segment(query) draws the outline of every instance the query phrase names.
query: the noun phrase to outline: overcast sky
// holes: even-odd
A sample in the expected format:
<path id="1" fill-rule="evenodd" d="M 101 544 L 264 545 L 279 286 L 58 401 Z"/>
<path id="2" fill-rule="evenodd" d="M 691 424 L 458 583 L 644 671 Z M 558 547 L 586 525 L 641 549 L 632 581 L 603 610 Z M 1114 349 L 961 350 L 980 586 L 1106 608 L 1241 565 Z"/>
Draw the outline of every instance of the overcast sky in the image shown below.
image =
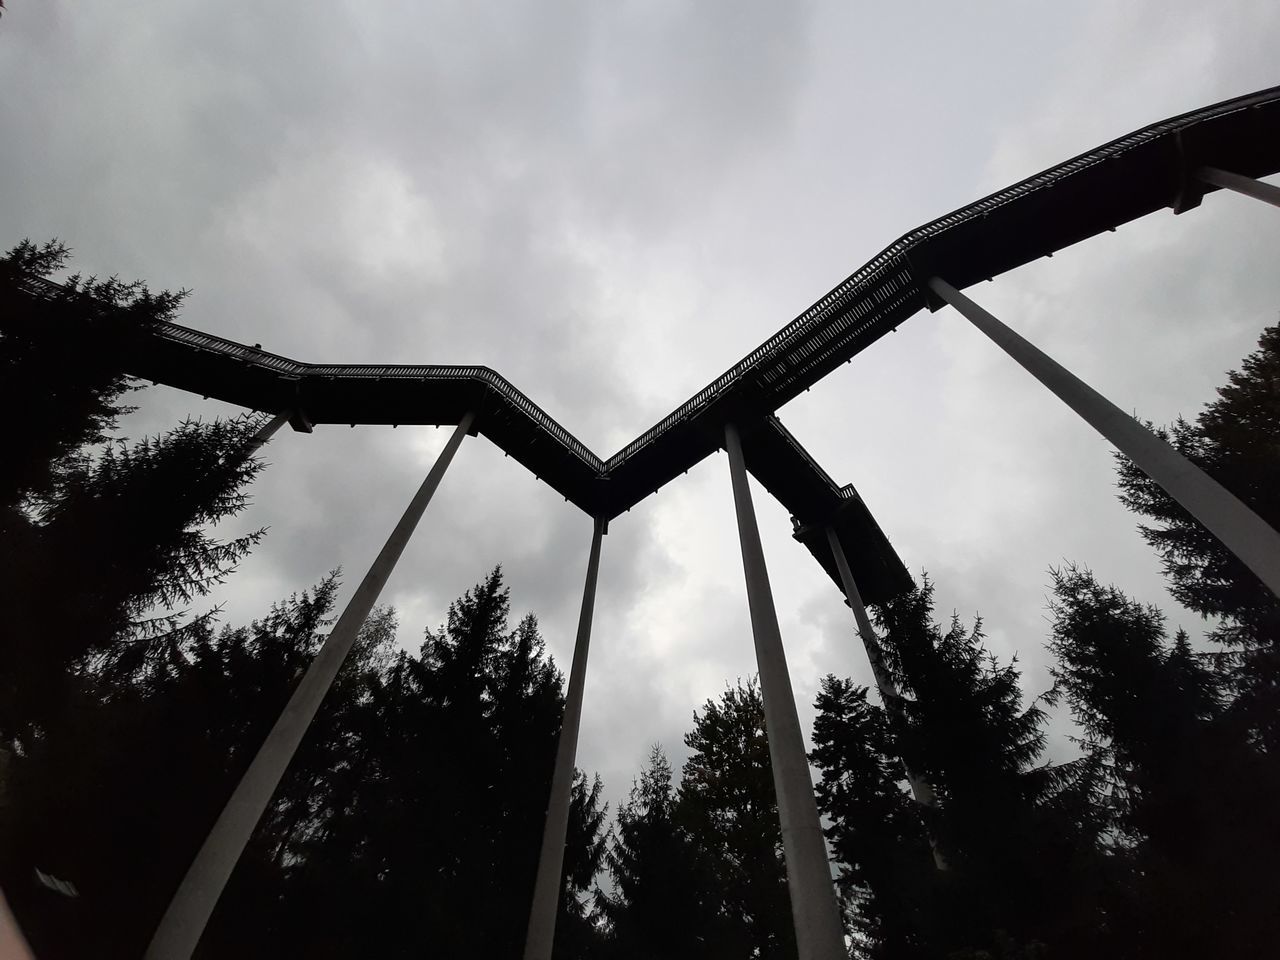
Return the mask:
<path id="1" fill-rule="evenodd" d="M 487 363 L 605 457 L 681 403 L 906 230 L 1147 123 L 1279 82 L 1280 5 L 1263 0 L 932 3 L 535 3 L 283 2 L 233 5 L 187 0 L 9 0 L 0 31 L 0 245 L 57 236 L 74 248 L 77 269 L 194 291 L 180 322 L 308 362 Z M 1117 504 L 1108 445 L 950 310 L 917 316 L 779 413 L 836 481 L 855 483 L 909 568 L 936 580 L 939 615 L 982 613 L 996 654 L 1019 657 L 1030 694 L 1047 688 L 1045 597 L 1049 566 L 1078 560 L 1198 633 L 1199 621 L 1174 609 L 1132 518 Z M 1218 193 L 1185 217 L 1163 212 L 972 289 L 975 298 L 1123 407 L 1160 422 L 1195 413 L 1280 313 L 1280 215 L 1256 201 Z M 614 522 L 605 540 L 578 765 L 601 774 L 615 806 L 655 741 L 679 763 L 694 708 L 755 668 L 726 461 L 718 454 Z M 402 643 L 415 647 L 461 592 L 502 562 L 516 613 L 534 610 L 559 664 L 569 665 L 591 522 L 482 438 L 466 440 L 382 598 L 400 611 Z M 228 622 L 242 623 L 341 564 L 351 593 L 446 438 L 446 429 L 320 426 L 312 435 L 280 433 L 241 526 L 270 525 L 269 536 L 220 594 Z M 786 513 L 754 487 L 796 698 L 807 731 L 819 678 L 829 672 L 871 680 L 838 592 L 791 533 Z M 125 426 L 130 437 L 230 408 L 154 387 Z M 1070 752 L 1060 720 L 1052 752 Z"/>

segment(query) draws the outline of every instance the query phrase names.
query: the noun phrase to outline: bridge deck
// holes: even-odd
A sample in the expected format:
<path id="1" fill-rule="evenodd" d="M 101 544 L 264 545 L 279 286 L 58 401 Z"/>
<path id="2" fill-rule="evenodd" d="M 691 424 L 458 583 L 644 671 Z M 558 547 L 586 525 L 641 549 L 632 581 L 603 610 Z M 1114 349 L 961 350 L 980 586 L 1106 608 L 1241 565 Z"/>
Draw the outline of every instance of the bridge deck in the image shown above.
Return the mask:
<path id="1" fill-rule="evenodd" d="M 857 495 L 836 486 L 771 415 L 781 406 L 929 304 L 924 285 L 935 274 L 961 289 L 1163 208 L 1189 209 L 1214 188 L 1196 182 L 1193 171 L 1207 165 L 1258 178 L 1280 171 L 1280 90 L 1279 86 L 1156 123 L 1054 167 L 912 231 L 897 240 L 729 370 L 607 460 L 600 458 L 499 374 L 486 367 L 387 365 L 316 365 L 285 358 L 175 324 L 166 324 L 136 346 L 130 374 L 253 409 L 299 411 L 311 423 L 456 423 L 467 409 L 479 410 L 478 430 L 584 512 L 609 519 L 617 516 L 721 447 L 726 422 L 742 424 L 747 467 L 805 524 L 838 517 L 854 572 L 871 601 L 901 581 L 906 572 Z M 814 541 L 809 546 L 835 579 L 829 555 Z M 56 286 L 32 283 L 32 293 L 55 296 Z"/>

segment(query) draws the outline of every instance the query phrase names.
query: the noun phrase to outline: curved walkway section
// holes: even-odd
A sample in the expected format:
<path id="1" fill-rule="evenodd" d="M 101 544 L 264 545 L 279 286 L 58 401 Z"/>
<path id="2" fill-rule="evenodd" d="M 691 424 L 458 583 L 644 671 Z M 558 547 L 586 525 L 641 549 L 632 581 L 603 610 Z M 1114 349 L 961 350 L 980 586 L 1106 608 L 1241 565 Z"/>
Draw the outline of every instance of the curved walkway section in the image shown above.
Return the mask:
<path id="1" fill-rule="evenodd" d="M 304 363 L 175 324 L 166 324 L 137 345 L 130 374 L 256 410 L 289 413 L 296 429 L 307 430 L 315 423 L 456 424 L 469 409 L 479 411 L 475 428 L 587 514 L 607 520 L 625 511 L 722 446 L 726 422 L 740 425 L 748 467 L 803 526 L 866 510 L 851 487 L 838 487 L 772 416 L 776 410 L 919 311 L 938 308 L 926 285 L 934 275 L 961 289 L 1168 206 L 1179 213 L 1197 206 L 1205 193 L 1218 189 L 1195 176 L 1205 166 L 1257 179 L 1280 171 L 1280 86 L 1159 122 L 1092 150 L 905 234 L 742 360 L 607 460 L 599 457 L 500 374 L 481 366 L 325 365 Z M 888 586 L 906 574 L 868 513 L 852 526 L 887 551 L 884 570 L 861 573 Z M 819 537 L 806 541 L 835 580 L 835 568 Z M 31 281 L 32 295 L 51 295 L 59 288 L 45 281 Z M 874 546 L 864 539 L 852 557 Z M 868 584 L 868 600 L 881 592 Z"/>

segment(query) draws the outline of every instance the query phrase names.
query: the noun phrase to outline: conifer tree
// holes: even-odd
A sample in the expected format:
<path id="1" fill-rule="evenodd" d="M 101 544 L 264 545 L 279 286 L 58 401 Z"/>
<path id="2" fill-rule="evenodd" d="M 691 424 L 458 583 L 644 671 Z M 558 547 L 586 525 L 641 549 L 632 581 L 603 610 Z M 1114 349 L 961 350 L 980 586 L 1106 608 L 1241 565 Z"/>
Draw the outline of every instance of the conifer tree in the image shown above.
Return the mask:
<path id="1" fill-rule="evenodd" d="M 868 701 L 868 688 L 829 675 L 824 679 L 817 700 L 811 761 L 822 773 L 816 786 L 819 808 L 832 824 L 827 831 L 834 857 L 842 866 L 839 883 L 858 954 L 871 958 L 925 958 L 941 956 L 942 911 L 948 906 L 939 899 L 939 880 L 919 806 L 902 785 L 906 778 L 886 709 Z"/>
<path id="2" fill-rule="evenodd" d="M 355 952 L 386 957 L 415 957 L 424 954 L 518 957 L 522 951 L 563 703 L 561 679 L 530 616 L 509 630 L 510 599 L 499 568 L 451 605 L 446 625 L 429 633 L 418 655 L 402 652 L 370 684 L 347 738 L 353 762 L 352 789 L 321 825 L 306 829 L 289 848 L 299 863 L 289 900 L 309 916 L 318 955 L 348 956 Z M 578 774 L 573 788 L 564 872 L 564 898 L 557 922 L 557 948 L 568 957 L 586 955 L 595 934 L 582 905 L 604 855 L 604 813 L 599 782 Z"/>
<path id="3" fill-rule="evenodd" d="M 121 679 L 90 670 L 77 673 L 73 700 L 60 721 L 10 758 L 0 810 L 0 881 L 38 956 L 136 957 L 141 953 L 180 877 L 320 642 L 337 583 L 332 576 L 315 588 L 273 607 L 268 616 L 246 627 L 216 631 L 206 618 L 185 635 L 178 655 L 140 677 Z M 259 906 L 248 925 L 243 909 L 246 883 L 270 902 L 279 900 L 283 878 L 279 842 L 287 827 L 305 819 L 296 806 L 324 792 L 311 786 L 336 759 L 337 746 L 331 735 L 336 708 L 349 699 L 353 677 L 370 668 L 391 637 L 386 614 L 372 618 L 343 671 L 319 724 L 320 737 L 310 739 L 249 848 L 209 932 L 210 947 L 226 936 L 227 925 L 255 930 L 256 943 L 272 943 L 274 912 Z M 74 897 L 39 882 L 37 871 L 73 886 Z"/>
<path id="4" fill-rule="evenodd" d="M 0 583 L 4 583 L 6 618 L 0 628 L 0 734 L 20 738 L 49 723 L 68 705 L 70 673 L 94 657 L 117 661 L 125 674 L 176 654 L 184 606 L 219 582 L 258 539 L 260 531 L 221 544 L 201 529 L 240 511 L 246 503 L 244 489 L 262 465 L 247 457 L 246 440 L 254 424 L 248 417 L 208 424 L 193 422 L 133 445 L 107 437 L 129 409 L 121 401 L 133 386 L 123 367 L 139 336 L 173 316 L 184 294 L 152 294 L 141 284 L 71 278 L 61 285 L 47 284 L 47 276 L 66 265 L 67 250 L 55 241 L 40 247 L 25 241 L 0 260 L 0 404 L 24 414 L 12 419 L 5 459 L 0 464 Z"/>
<path id="5" fill-rule="evenodd" d="M 720 923 L 714 879 L 687 829 L 680 821 L 673 770 L 660 746 L 652 747 L 646 767 L 632 787 L 627 801 L 619 808 L 606 862 L 612 881 L 612 892 L 597 891 L 596 908 L 608 931 L 608 957 L 618 960 L 644 960 L 700 958 L 716 954 Z"/>
<path id="6" fill-rule="evenodd" d="M 1280 756 L 1280 601 L 1211 534 L 1127 459 L 1117 456 L 1121 502 L 1146 520 L 1139 528 L 1162 560 L 1170 591 L 1181 604 L 1214 622 L 1210 638 L 1224 645 L 1234 693 L 1237 721 L 1253 736 L 1263 739 L 1270 754 Z M 1280 324 L 1263 330 L 1257 350 L 1247 357 L 1193 422 L 1179 418 L 1169 429 L 1156 430 L 1186 456 L 1243 501 L 1271 526 L 1280 530 Z"/>
<path id="7" fill-rule="evenodd" d="M 1222 682 L 1204 656 L 1194 652 L 1183 630 L 1169 641 L 1161 612 L 1134 602 L 1114 587 L 1102 587 L 1089 571 L 1071 565 L 1054 573 L 1052 650 L 1057 658 L 1056 675 L 1091 748 L 1104 763 L 1110 786 L 1109 807 L 1118 856 L 1130 867 L 1128 883 L 1111 898 L 1112 937 L 1119 954 L 1132 957 L 1263 955 L 1280 935 L 1274 904 L 1271 864 L 1280 853 L 1280 832 L 1274 812 L 1267 764 L 1230 718 Z"/>
<path id="8" fill-rule="evenodd" d="M 684 739 L 691 752 L 683 768 L 678 802 L 680 819 L 709 865 L 719 903 L 717 911 L 721 924 L 714 948 L 724 957 L 756 956 L 770 960 L 796 957 L 796 946 L 783 857 L 781 833 L 765 726 L 763 701 L 757 681 L 751 680 L 728 688 L 718 701 L 707 700 L 701 713 L 694 713 L 694 728 Z"/>
<path id="9" fill-rule="evenodd" d="M 102 658 L 127 674 L 178 656 L 186 606 L 222 580 L 263 534 L 260 530 L 224 542 L 214 539 L 205 528 L 241 511 L 248 501 L 244 489 L 261 468 L 261 461 L 244 458 L 252 420 L 239 418 L 209 423 L 189 421 L 164 434 L 130 445 L 120 442 L 106 446 L 96 456 L 80 453 L 63 461 L 56 495 L 25 522 L 26 551 L 3 551 L 0 573 L 10 593 L 9 614 L 0 630 L 0 729 L 18 737 L 50 719 L 64 701 L 64 680 L 88 658 Z M 50 609 L 58 609 L 58 618 L 47 617 Z"/>
<path id="10" fill-rule="evenodd" d="M 0 463 L 0 538 L 19 532 L 11 528 L 17 512 L 30 502 L 42 503 L 56 494 L 63 466 L 85 446 L 105 442 L 121 415 L 132 409 L 121 402 L 133 385 L 124 373 L 124 363 L 139 334 L 174 316 L 186 294 L 152 293 L 142 284 L 73 276 L 60 285 L 47 284 L 48 277 L 66 265 L 70 251 L 56 240 L 39 246 L 26 239 L 0 258 L 0 409 L 23 414 L 7 418 L 5 459 Z"/>
<path id="11" fill-rule="evenodd" d="M 1045 743 L 1044 710 L 1039 702 L 1023 705 L 1016 664 L 1000 665 L 985 649 L 980 620 L 969 630 L 954 616 L 946 633 L 932 620 L 933 587 L 926 577 L 922 586 L 898 596 L 877 610 L 884 659 L 906 699 L 900 721 L 890 723 L 896 755 L 935 786 L 940 807 L 918 809 L 949 866 L 938 879 L 945 908 L 937 911 L 940 938 L 953 949 L 1022 951 L 1031 953 L 1052 946 L 1069 954 L 1090 942 L 1097 924 L 1095 907 L 1100 879 L 1096 845 L 1098 824 L 1090 809 L 1089 764 L 1038 765 Z"/>

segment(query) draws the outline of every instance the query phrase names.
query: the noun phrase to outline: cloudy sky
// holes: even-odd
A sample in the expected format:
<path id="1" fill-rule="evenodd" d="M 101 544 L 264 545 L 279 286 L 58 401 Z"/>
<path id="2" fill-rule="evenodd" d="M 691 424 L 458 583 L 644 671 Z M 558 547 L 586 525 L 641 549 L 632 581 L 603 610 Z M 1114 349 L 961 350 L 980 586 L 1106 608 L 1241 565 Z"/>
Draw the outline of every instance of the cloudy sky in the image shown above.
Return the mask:
<path id="1" fill-rule="evenodd" d="M 308 362 L 486 363 L 501 372 L 604 457 L 690 396 L 904 231 L 1135 127 L 1275 83 L 1280 6 L 1262 0 L 932 3 L 533 3 L 285 2 L 231 5 L 187 0 L 9 0 L 0 31 L 0 244 L 57 236 L 74 248 L 77 268 L 193 291 L 181 322 Z M 839 482 L 855 482 L 909 568 L 935 578 L 940 614 L 982 612 L 994 651 L 1021 659 L 1029 693 L 1045 689 L 1046 569 L 1067 559 L 1081 562 L 1198 632 L 1199 622 L 1173 608 L 1131 517 L 1116 504 L 1109 447 L 952 311 L 919 315 L 779 413 L 784 422 Z M 973 296 L 1125 408 L 1160 422 L 1195 412 L 1280 313 L 1280 216 L 1257 201 L 1220 193 L 1183 218 L 1166 211 L 975 288 Z M 755 669 L 726 463 L 718 454 L 614 522 L 605 543 L 578 764 L 602 774 L 611 800 L 623 797 L 651 742 L 663 742 L 678 764 L 694 708 Z M 449 601 L 502 562 L 517 613 L 535 610 L 558 662 L 568 667 L 591 522 L 482 439 L 466 441 L 382 598 L 399 609 L 404 644 L 443 621 Z M 444 442 L 445 429 L 320 426 L 313 435 L 279 434 L 242 526 L 270 525 L 269 537 L 220 594 L 229 622 L 242 622 L 341 564 L 351 591 Z M 821 675 L 871 677 L 835 588 L 790 536 L 787 515 L 756 486 L 756 504 L 804 725 Z M 213 416 L 229 409 L 163 388 L 150 388 L 124 431 L 134 438 L 188 415 Z"/>

